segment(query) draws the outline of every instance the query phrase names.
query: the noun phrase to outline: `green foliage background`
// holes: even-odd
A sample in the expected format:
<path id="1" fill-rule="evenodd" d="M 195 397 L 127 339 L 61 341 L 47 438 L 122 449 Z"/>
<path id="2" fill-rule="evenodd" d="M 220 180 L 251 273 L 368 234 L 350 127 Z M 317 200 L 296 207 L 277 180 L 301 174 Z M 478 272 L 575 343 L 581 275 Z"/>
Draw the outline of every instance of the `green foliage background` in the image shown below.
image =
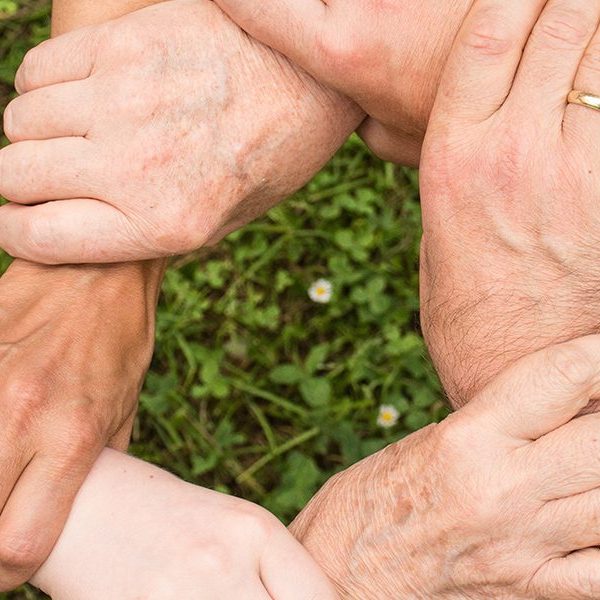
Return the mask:
<path id="1" fill-rule="evenodd" d="M 260 502 L 287 522 L 330 475 L 447 413 L 418 328 L 418 254 L 420 223 L 416 173 L 375 160 L 357 139 L 352 139 L 307 187 L 263 219 L 230 236 L 220 247 L 177 260 L 167 275 L 159 310 L 156 354 L 142 396 L 132 449 L 136 455 L 161 465 L 188 480 Z M 25 51 L 48 36 L 49 0 L 0 0 L 0 109 L 11 99 L 13 75 Z M 306 293 L 310 283 L 321 276 L 332 280 L 335 296 L 329 305 L 312 304 Z M 376 426 L 377 410 L 380 404 L 394 404 L 402 416 L 397 426 L 387 432 Z M 43 597 L 25 588 L 0 599 L 30 599 Z M 8 265 L 8 258 L 0 255 L 0 270 Z"/>

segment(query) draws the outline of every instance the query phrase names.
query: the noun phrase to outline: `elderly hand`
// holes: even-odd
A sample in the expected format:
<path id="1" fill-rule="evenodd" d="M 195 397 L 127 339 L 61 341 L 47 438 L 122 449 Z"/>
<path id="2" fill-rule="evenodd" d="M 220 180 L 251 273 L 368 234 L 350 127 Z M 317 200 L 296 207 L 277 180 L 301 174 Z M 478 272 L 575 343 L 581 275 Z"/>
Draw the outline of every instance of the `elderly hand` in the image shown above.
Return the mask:
<path id="1" fill-rule="evenodd" d="M 47 557 L 61 532 L 77 493 L 97 457 L 106 445 L 121 449 L 127 447 L 141 384 L 152 354 L 155 304 L 162 273 L 160 266 L 124 265 L 118 268 L 90 267 L 53 269 L 17 261 L 0 280 L 0 434 L 3 441 L 0 447 L 0 592 L 12 589 L 29 578 Z"/>
<path id="2" fill-rule="evenodd" d="M 425 142 L 421 174 L 424 229 L 422 269 L 422 323 L 430 350 L 451 399 L 457 405 L 465 403 L 509 362 L 547 345 L 598 331 L 600 304 L 600 113 L 567 103 L 567 95 L 574 88 L 600 93 L 600 33 L 596 31 L 600 16 L 600 3 L 569 0 L 563 2 L 479 0 L 459 36 L 442 83 Z"/>
<path id="3" fill-rule="evenodd" d="M 337 597 L 333 588 L 306 551 L 276 518 L 263 509 L 246 501 L 187 484 L 154 466 L 107 449 L 98 460 L 78 496 L 64 531 L 49 559 L 33 578 L 32 583 L 49 593 L 54 600 L 195 600 L 333 600 Z"/>
<path id="4" fill-rule="evenodd" d="M 8 106 L 4 116 L 6 136 L 14 143 L 0 152 L 0 193 L 14 203 L 0 209 L 0 245 L 13 255 L 43 263 L 120 262 L 184 253 L 218 239 L 259 215 L 307 182 L 338 148 L 361 120 L 360 110 L 348 101 L 324 88 L 272 50 L 252 41 L 209 0 L 175 0 L 144 9 L 106 24 L 80 30 L 46 42 L 28 54 L 17 76 L 16 86 L 22 95 Z"/>
<path id="5" fill-rule="evenodd" d="M 241 26 L 257 39 L 281 52 L 320 81 L 352 98 L 369 116 L 358 131 L 373 151 L 383 158 L 405 164 L 418 164 L 425 129 L 447 52 L 467 10 L 471 0 L 454 0 L 450 2 L 435 0 L 409 0 L 385 2 L 378 0 L 272 0 L 215 0 Z"/>
<path id="6" fill-rule="evenodd" d="M 475 400 L 442 423 L 413 434 L 332 479 L 293 523 L 292 530 L 338 587 L 343 598 L 369 600 L 393 598 L 483 600 L 494 598 L 528 599 L 553 598 L 587 600 L 600 597 L 600 538 L 598 516 L 600 509 L 600 454 L 598 450 L 599 414 L 573 418 L 591 399 L 600 395 L 600 337 L 588 337 L 529 356 L 505 372 Z"/>

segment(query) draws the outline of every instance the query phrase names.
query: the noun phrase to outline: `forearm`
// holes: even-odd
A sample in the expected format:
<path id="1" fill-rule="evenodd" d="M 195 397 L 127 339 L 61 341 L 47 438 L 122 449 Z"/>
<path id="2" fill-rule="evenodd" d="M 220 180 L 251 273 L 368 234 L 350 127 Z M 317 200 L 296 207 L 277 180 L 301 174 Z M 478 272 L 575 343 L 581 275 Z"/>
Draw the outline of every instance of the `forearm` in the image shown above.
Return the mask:
<path id="1" fill-rule="evenodd" d="M 421 293 L 422 303 L 421 314 L 422 326 L 432 358 L 452 404 L 457 407 L 466 403 L 502 370 L 521 357 L 558 342 L 566 341 L 599 332 L 600 303 L 590 274 L 553 272 L 535 255 L 523 256 L 493 248 L 493 242 L 468 242 L 469 231 L 462 232 L 463 243 L 458 244 L 450 238 L 459 236 L 446 235 L 440 226 L 433 235 L 427 224 L 422 258 Z"/>
<path id="2" fill-rule="evenodd" d="M 97 24 L 116 18 L 150 5 L 159 3 L 164 0 L 105 0 L 101 3 L 94 0 L 53 0 L 52 31 L 53 35 L 58 35 L 80 27 Z"/>
<path id="3" fill-rule="evenodd" d="M 155 302 L 164 272 L 166 263 L 162 260 L 150 261 L 143 263 L 130 263 L 103 267 L 89 266 L 73 267 L 69 266 L 53 267 L 44 266 L 21 260 L 15 260 L 4 277 L 18 285 L 20 282 L 31 289 L 32 295 L 38 292 L 38 286 L 47 289 L 63 289 L 65 298 L 85 287 L 95 287 L 99 289 L 114 286 L 121 288 L 126 280 L 129 298 L 144 299 L 136 305 L 144 310 L 151 304 Z M 53 5 L 53 34 L 58 35 L 71 29 L 118 16 L 128 9 L 134 10 L 144 5 L 154 4 L 155 0 L 112 1 L 100 3 L 89 0 L 56 0 Z"/>
<path id="4" fill-rule="evenodd" d="M 143 592 L 144 581 L 141 575 L 147 570 L 147 564 L 159 560 L 164 551 L 160 544 L 156 544 L 156 532 L 162 530 L 163 534 L 173 533 L 156 519 L 164 510 L 175 509 L 194 489 L 164 470 L 124 454 L 107 449 L 100 456 L 78 495 L 64 530 L 51 555 L 30 582 L 54 598 L 119 598 L 126 588 Z M 187 540 L 179 539 L 182 545 Z"/>

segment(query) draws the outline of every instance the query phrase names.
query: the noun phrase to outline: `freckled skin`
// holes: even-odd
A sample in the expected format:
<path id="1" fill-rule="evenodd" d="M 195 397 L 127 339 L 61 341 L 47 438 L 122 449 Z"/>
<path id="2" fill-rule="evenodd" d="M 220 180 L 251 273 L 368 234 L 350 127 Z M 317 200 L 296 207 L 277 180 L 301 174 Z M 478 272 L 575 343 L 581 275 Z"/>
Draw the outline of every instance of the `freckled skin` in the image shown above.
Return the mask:
<path id="1" fill-rule="evenodd" d="M 74 157 L 54 152 L 41 165 L 32 165 L 44 152 L 29 152 L 24 164 L 19 157 L 34 115 L 53 111 L 51 94 L 45 93 L 43 106 L 35 105 L 36 89 L 24 94 L 7 109 L 15 124 L 7 134 L 15 143 L 0 156 L 2 166 L 12 177 L 2 177 L 0 192 L 10 200 L 27 204 L 37 195 L 36 207 L 10 206 L 8 228 L 0 227 L 0 244 L 15 256 L 46 263 L 119 262 L 182 254 L 219 241 L 226 234 L 262 214 L 305 184 L 329 159 L 361 121 L 362 113 L 349 99 L 327 89 L 276 52 L 249 38 L 212 1 L 175 0 L 147 8 L 85 33 L 86 43 L 95 45 L 89 66 L 93 74 L 86 83 L 85 105 L 92 107 L 85 138 L 72 137 Z M 51 42 L 32 51 L 17 77 L 18 82 L 34 81 L 45 72 L 40 70 L 47 60 L 58 68 L 72 52 L 67 38 L 60 38 L 66 46 L 58 49 Z M 16 235 L 20 218 L 32 232 L 29 236 Z M 38 202 L 56 197 L 72 200 L 66 204 Z M 74 110 L 70 114 L 82 119 L 82 112 Z M 62 122 L 59 127 L 76 127 L 72 123 Z M 13 241 L 5 237 L 12 227 Z M 35 182 L 27 174 L 37 172 Z M 0 208 L 0 220 L 8 213 Z M 35 127 L 48 127 L 46 120 Z"/>
<path id="2" fill-rule="evenodd" d="M 430 426 L 364 460 L 331 479 L 290 526 L 293 533 L 306 546 L 337 587 L 343 600 L 380 600 L 386 598 L 464 600 L 564 598 L 597 598 L 600 594 L 600 578 L 596 574 L 599 551 L 586 555 L 591 539 L 600 539 L 596 524 L 600 498 L 594 488 L 599 471 L 590 465 L 590 448 L 596 445 L 599 414 L 573 419 L 590 398 L 600 392 L 600 378 L 597 373 L 600 356 L 600 338 L 592 337 L 541 352 L 517 363 L 466 406 L 440 424 Z M 576 361 L 582 376 L 571 379 L 560 366 L 563 359 Z M 520 409 L 524 402 L 532 409 L 526 416 Z M 592 352 L 580 354 L 582 345 Z M 563 560 L 568 554 L 572 563 Z"/>

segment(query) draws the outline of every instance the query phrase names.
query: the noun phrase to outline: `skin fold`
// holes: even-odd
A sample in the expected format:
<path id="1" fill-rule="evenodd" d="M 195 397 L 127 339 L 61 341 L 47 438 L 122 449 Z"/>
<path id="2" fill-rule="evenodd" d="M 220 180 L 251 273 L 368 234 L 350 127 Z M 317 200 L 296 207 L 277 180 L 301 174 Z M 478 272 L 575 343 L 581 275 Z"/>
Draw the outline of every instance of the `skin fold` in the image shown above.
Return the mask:
<path id="1" fill-rule="evenodd" d="M 55 600 L 183 600 L 208 599 L 281 600 L 335 600 L 338 595 L 307 552 L 276 518 L 263 509 L 246 501 L 191 485 L 156 467 L 112 450 L 105 450 L 96 463 L 78 495 L 65 529 L 51 555 L 31 581 Z"/>
<path id="2" fill-rule="evenodd" d="M 593 241 L 595 214 L 592 190 L 596 188 L 592 178 L 587 177 L 594 174 L 595 164 L 586 162 L 589 157 L 576 152 L 563 137 L 560 142 L 548 138 L 546 144 L 535 144 L 531 126 L 521 121 L 511 121 L 503 130 L 501 118 L 495 118 L 493 124 L 488 120 L 480 121 L 477 127 L 467 121 L 462 129 L 456 127 L 457 115 L 448 110 L 469 112 L 470 106 L 464 106 L 456 101 L 442 116 L 449 118 L 444 126 L 443 118 L 437 121 L 433 136 L 426 142 L 423 175 L 424 183 L 425 237 L 425 311 L 431 308 L 430 316 L 423 317 L 430 347 L 456 404 L 470 398 L 504 366 L 519 356 L 548 345 L 558 339 L 570 339 L 595 330 L 595 254 L 589 250 L 595 246 Z M 368 598 L 362 594 L 371 583 L 371 593 L 376 594 L 376 582 L 388 586 L 407 586 L 399 589 L 416 589 L 414 584 L 394 575 L 401 572 L 403 566 L 393 562 L 399 548 L 403 548 L 402 536 L 386 538 L 390 509 L 396 507 L 400 494 L 390 500 L 379 494 L 365 507 L 355 499 L 364 497 L 365 488 L 373 483 L 375 489 L 384 489 L 397 476 L 398 485 L 389 489 L 404 489 L 410 475 L 394 468 L 389 477 L 379 480 L 378 473 L 386 472 L 384 465 L 412 464 L 423 465 L 416 457 L 412 446 L 378 455 L 377 461 L 361 463 L 357 468 L 335 480 L 316 497 L 293 527 L 293 531 L 307 545 L 346 597 Z M 431 23 L 425 20 L 425 13 L 413 13 L 421 15 L 418 28 L 406 18 L 402 20 L 404 29 L 397 30 L 407 32 L 405 37 L 398 35 L 394 39 L 406 41 L 406 48 L 411 50 L 410 59 L 406 59 L 406 72 L 411 74 L 402 88 L 402 101 L 398 105 L 411 115 L 405 120 L 394 115 L 387 119 L 384 104 L 375 103 L 373 113 L 377 115 L 373 123 L 372 138 L 381 141 L 383 155 L 387 151 L 383 138 L 377 137 L 374 131 L 399 135 L 415 141 L 406 159 L 415 162 L 443 64 L 462 16 L 460 4 L 449 4 L 449 14 L 443 13 L 447 6 L 418 5 L 436 11 L 429 13 Z M 111 437 L 96 433 L 86 435 L 79 445 L 76 444 L 67 464 L 67 473 L 77 472 L 77 476 L 60 480 L 67 482 L 64 494 L 55 494 L 56 501 L 46 513 L 36 511 L 34 519 L 24 528 L 12 515 L 18 511 L 2 513 L 5 524 L 0 519 L 0 533 L 8 531 L 11 533 L 2 537 L 5 548 L 0 547 L 0 563 L 7 566 L 6 584 L 22 579 L 50 547 L 51 537 L 56 534 L 88 465 L 90 465 L 102 446 Z M 533 75 L 544 72 L 544 65 L 554 64 L 548 56 L 568 62 L 564 76 L 570 67 L 569 81 L 561 79 L 561 84 L 548 95 L 555 104 L 546 107 L 546 117 L 550 114 L 562 116 L 548 130 L 556 134 L 556 125 L 564 116 L 566 90 L 573 86 L 580 62 L 596 28 L 590 24 L 598 22 L 595 3 L 555 0 L 547 3 L 547 9 L 533 39 L 538 40 L 542 49 L 559 50 L 555 55 L 548 52 L 532 71 L 531 77 L 536 86 L 546 83 Z M 469 24 L 473 28 L 465 39 L 459 36 L 458 47 L 462 44 L 478 53 L 490 74 L 502 66 L 501 59 L 518 48 L 520 52 L 533 26 L 533 20 L 526 21 L 531 25 L 524 38 L 521 31 L 518 44 L 504 28 L 511 21 L 501 12 L 502 7 L 491 0 L 480 0 L 474 7 L 483 11 L 474 13 Z M 35 212 L 35 207 L 8 206 L 9 211 L 2 209 L 8 217 L 0 229 L 6 240 L 22 240 L 38 252 L 55 252 L 56 244 L 48 243 L 52 236 L 45 237 L 46 245 L 35 236 L 38 229 L 26 225 L 28 217 L 16 218 L 17 209 Z M 234 227 L 259 213 L 261 206 L 268 207 L 275 195 L 249 195 L 254 204 L 238 223 L 235 219 L 239 207 L 249 198 L 242 193 L 224 207 L 223 217 L 210 227 L 217 239 L 229 226 Z M 14 149 L 3 152 L 0 163 L 4 173 L 22 175 L 8 182 L 15 197 L 24 203 L 28 201 L 18 194 L 27 194 L 27 168 L 16 168 L 19 156 Z M 5 397 L 24 397 L 18 404 L 18 416 L 25 420 L 39 408 L 37 403 L 31 401 L 31 395 L 14 393 L 28 384 L 22 372 L 11 378 Z M 356 531 L 369 531 L 373 523 L 381 526 L 383 538 L 398 542 L 390 543 L 384 556 L 377 555 L 377 545 L 367 544 L 348 554 L 347 546 L 362 539 Z M 522 595 L 516 597 L 539 597 L 536 591 L 523 588 L 520 577 L 503 577 L 496 571 L 488 572 L 485 579 L 492 581 L 490 588 L 510 594 L 512 584 Z M 326 80 L 365 108 L 370 83 L 346 85 L 345 77 L 333 73 Z M 156 279 L 160 279 L 160 267 L 153 267 L 149 270 L 159 276 L 149 277 L 154 283 L 148 283 L 148 279 L 141 277 L 134 302 L 138 308 L 144 306 L 140 314 L 149 315 L 147 299 L 156 297 L 146 290 L 156 287 Z M 91 403 L 102 408 L 96 412 L 104 415 L 100 420 L 102 426 L 92 431 L 110 431 L 116 435 L 122 428 L 121 422 L 115 429 L 106 426 L 106 422 L 114 423 L 114 404 L 110 403 L 106 394 L 99 403 Z M 27 281 L 25 272 L 41 272 L 42 268 L 18 261 L 11 272 L 16 285 L 7 289 L 9 299 L 20 282 Z M 502 302 L 490 302 L 485 293 L 490 283 L 486 276 L 514 285 L 512 289 L 503 284 L 502 290 L 509 290 Z M 56 281 L 64 281 L 53 274 L 63 270 L 42 271 L 50 274 L 38 291 L 32 294 L 31 310 L 34 314 L 49 288 Z M 320 106 L 324 97 L 338 101 L 341 113 L 347 118 L 348 110 L 358 122 L 364 115 L 345 98 L 328 92 L 315 103 Z M 556 203 L 535 202 L 540 195 L 543 198 L 575 198 L 584 200 L 576 210 L 569 210 L 567 219 Z M 589 114 L 576 125 L 577 119 L 570 119 L 565 136 L 580 140 L 590 128 Z M 479 79 L 465 80 L 450 79 L 440 97 L 456 95 L 457 89 L 468 92 Z M 346 50 L 336 54 L 336 47 L 332 46 L 333 63 L 341 73 L 359 54 Z M 465 259 L 459 256 L 465 251 L 464 231 L 471 231 L 472 228 L 487 234 L 485 239 L 473 243 L 480 251 L 467 248 Z M 444 232 L 444 226 L 449 217 L 457 219 L 457 211 L 473 215 L 465 226 L 458 229 L 460 222 L 457 220 Z M 9 126 L 14 139 L 20 138 L 18 110 L 9 114 Z M 521 238 L 506 240 L 506 224 L 523 223 L 524 218 L 526 226 L 517 230 Z M 32 473 L 32 490 L 27 490 L 27 496 L 40 496 L 39 505 L 42 505 L 41 485 L 48 489 L 42 478 L 36 489 L 37 477 Z M 23 351 L 24 362 L 31 361 L 33 344 L 16 346 L 16 352 L 6 354 L 12 357 Z M 445 277 L 445 273 L 452 273 L 451 259 L 468 272 L 470 277 Z M 512 144 L 506 153 L 506 147 L 491 145 L 495 152 L 480 151 L 484 144 L 490 146 L 490 140 L 502 140 L 505 145 L 507 138 Z M 73 307 L 79 300 L 84 307 L 89 298 L 89 289 L 102 289 L 97 281 L 80 296 L 71 300 Z M 588 596 L 573 586 L 572 597 L 593 597 L 597 590 L 590 579 Z M 459 446 L 460 452 L 450 455 L 455 462 L 468 456 L 473 446 Z M 531 102 L 510 104 L 515 114 L 526 114 Z M 218 195 L 218 190 L 232 191 L 229 180 L 214 185 L 212 198 Z M 27 542 L 33 539 L 31 533 L 44 528 L 48 539 L 36 538 L 39 547 Z M 133 337 L 129 329 L 125 338 L 119 333 L 119 348 L 127 348 Z M 430 592 L 451 597 L 454 592 L 450 584 Z M 553 181 L 563 181 L 559 174 L 569 174 L 569 189 L 559 188 Z M 52 169 L 39 169 L 48 179 L 40 179 L 47 188 L 52 184 Z M 519 4 L 503 2 L 504 10 L 519 15 Z M 515 298 L 528 301 L 513 312 L 507 310 Z M 80 395 L 88 398 L 88 392 L 78 384 L 68 396 Z M 147 339 L 149 319 L 141 319 L 142 339 Z M 510 545 L 498 545 L 499 555 L 506 551 L 508 557 L 515 549 Z M 547 123 L 539 114 L 535 132 L 544 131 Z M 543 158 L 535 162 L 533 170 L 528 159 L 526 162 L 521 158 L 542 154 Z M 47 309 L 47 321 L 61 314 L 56 307 Z M 55 527 L 39 527 L 52 512 Z M 385 575 L 375 567 L 385 561 L 392 560 Z M 460 174 L 460 180 L 448 181 L 450 171 L 446 166 L 452 164 L 452 172 Z M 48 430 L 64 429 L 63 421 L 53 421 Z M 426 481 L 430 482 L 430 494 L 440 481 L 436 475 Z M 270 158 L 258 151 L 255 160 L 267 164 Z M 114 307 L 105 309 L 116 324 L 121 317 L 114 314 Z M 350 563 L 356 576 L 351 580 L 344 579 Z M 497 322 L 499 327 L 490 333 L 482 325 Z M 361 24 L 367 24 L 372 11 L 363 11 Z M 127 401 L 117 407 L 117 414 L 130 414 L 122 408 L 128 406 Z M 18 331 L 5 343 L 14 344 L 14 340 L 22 340 Z M 538 193 L 539 181 L 551 181 L 545 189 Z M 307 79 L 300 78 L 302 94 L 306 94 Z M 356 22 L 348 19 L 343 30 L 354 31 L 351 27 Z M 485 98 L 489 87 L 475 86 Z M 106 367 L 107 361 L 95 361 L 100 371 Z M 461 373 L 477 373 L 475 382 Z M 577 561 L 587 562 L 589 554 L 577 556 Z M 489 505 L 498 508 L 499 498 L 490 500 Z M 466 195 L 473 188 L 478 192 L 474 199 Z M 595 64 L 594 53 L 583 64 Z M 481 248 L 487 249 L 486 260 L 481 260 Z M 594 82 L 587 77 L 580 82 L 592 86 Z M 411 566 L 418 581 L 418 563 Z M 440 446 L 443 455 L 450 453 L 448 446 Z M 586 138 L 592 148 L 597 136 Z M 481 210 L 482 198 L 492 198 Z M 19 514 L 32 515 L 34 511 L 20 511 Z M 15 320 L 9 310 L 5 319 Z M 452 327 L 436 326 L 436 322 L 445 323 Z M 514 140 L 525 140 L 526 145 L 519 145 Z M 23 89 L 28 89 L 26 76 L 23 81 Z M 574 232 L 585 231 L 588 235 L 575 235 Z M 45 432 L 39 439 L 48 439 L 50 436 Z M 472 583 L 485 589 L 482 581 Z M 410 27 L 421 34 L 410 33 L 407 28 Z M 88 461 L 81 459 L 81 447 Z M 478 572 L 476 569 L 465 569 L 461 572 Z M 518 515 L 529 514 L 524 507 Z M 14 146 L 33 140 L 23 139 Z M 348 527 L 341 529 L 339 523 L 347 523 Z M 79 324 L 74 330 L 81 337 Z M 479 432 L 484 440 L 487 430 Z M 559 570 L 553 574 L 561 581 Z M 586 574 L 578 580 L 589 581 Z M 519 187 L 524 179 L 530 184 Z M 508 162 L 498 164 L 499 157 Z M 436 437 L 427 443 L 435 445 Z M 24 460 L 22 456 L 8 460 Z M 447 535 L 443 527 L 439 535 Z M 541 11 L 543 5 L 533 4 Z M 567 116 L 574 112 L 570 106 Z M 213 236 L 204 235 L 209 242 Z M 387 79 L 373 79 L 380 83 Z M 440 191 L 448 195 L 440 198 Z M 12 230 L 10 223 L 18 223 Z M 136 379 L 129 374 L 129 382 Z M 288 159 L 297 162 L 297 156 Z M 248 188 L 261 190 L 261 186 Z M 4 279 L 0 282 L 0 295 Z M 335 132 L 339 136 L 340 130 L 336 127 Z M 136 266 L 126 267 L 136 271 Z M 572 581 L 566 576 L 562 581 Z M 32 396 L 39 399 L 39 392 Z M 291 78 L 298 82 L 296 74 Z M 463 14 L 468 7 L 462 6 Z M 538 234 L 531 237 L 532 230 Z M 466 584 L 459 576 L 458 581 Z M 375 108 L 382 108 L 381 114 Z M 538 233 L 549 232 L 547 236 Z M 323 119 L 327 124 L 331 119 Z"/>
<path id="3" fill-rule="evenodd" d="M 55 473 L 57 466 L 69 476 L 50 481 L 33 471 L 19 483 L 6 501 L 14 500 L 15 509 L 0 517 L 0 589 L 8 589 L 27 579 L 48 554 L 61 529 L 75 495 L 88 470 L 104 444 L 125 448 L 136 402 L 134 391 L 139 387 L 152 350 L 154 303 L 162 277 L 164 262 L 156 262 L 109 267 L 51 268 L 17 259 L 0 282 L 2 368 L 1 395 L 10 411 L 10 421 L 1 422 L 7 449 L 1 463 L 16 465 L 6 483 L 10 490 L 35 453 L 47 457 L 44 470 Z M 342 142 L 339 123 L 347 123 L 349 110 L 356 126 L 365 115 L 341 96 L 329 92 L 283 61 L 278 61 L 277 76 L 288 78 L 278 99 L 290 106 L 291 116 L 270 124 L 277 131 L 281 122 L 297 122 L 295 136 L 307 151 L 313 169 Z M 103 2 L 60 0 L 53 11 L 55 36 L 70 29 L 96 24 L 140 7 L 140 2 Z M 228 204 L 220 222 L 235 227 L 270 206 L 275 199 L 271 185 L 266 196 L 261 194 L 260 177 L 252 186 L 259 192 L 251 196 L 220 194 L 231 191 L 231 180 L 214 181 L 212 203 L 224 197 Z M 406 33 L 406 55 L 422 56 L 424 66 L 406 86 L 412 89 L 431 78 L 433 90 L 444 57 L 439 55 L 440 68 L 428 68 L 435 63 L 426 43 L 424 52 L 415 52 L 420 35 Z M 24 425 L 44 406 L 62 404 L 65 398 L 91 399 L 74 424 L 68 406 L 52 411 L 33 435 Z M 31 183 L 31 168 L 10 164 L 6 157 L 15 151 L 10 147 L 0 152 L 0 181 L 5 187 L 7 177 L 20 173 L 23 179 L 10 184 L 14 194 L 24 194 Z M 440 6 L 430 6 L 431 26 L 414 27 L 436 40 L 451 37 L 455 19 L 439 19 Z M 64 180 L 53 170 L 38 165 L 35 182 L 47 190 Z M 246 165 L 271 164 L 272 156 L 264 154 L 262 145 L 249 146 Z M 291 165 L 297 174 L 298 155 L 276 152 L 277 173 L 285 174 Z M 22 222 L 15 239 L 30 241 L 39 250 L 44 248 L 36 237 L 38 230 Z M 311 113 L 307 116 L 288 100 L 290 94 L 307 100 L 314 92 L 317 101 L 302 106 Z M 327 143 L 311 144 L 303 123 L 319 123 L 319 138 Z M 53 64 L 71 65 L 82 54 L 73 51 Z M 96 327 L 110 321 L 112 337 L 96 336 Z M 8 130 L 19 127 L 17 111 L 8 111 Z M 92 298 L 99 305 L 93 322 L 85 316 Z M 123 393 L 115 398 L 114 379 L 106 373 L 119 374 Z M 131 355 L 140 357 L 125 371 L 121 365 Z M 81 358 L 89 356 L 88 348 L 94 348 L 94 361 L 85 361 L 85 377 Z M 283 179 L 277 187 L 282 193 L 294 191 Z M 9 218 L 0 227 L 0 236 L 9 235 Z M 61 331 L 62 346 L 54 342 L 53 328 Z M 20 445 L 8 443 L 17 431 L 24 444 Z M 32 378 L 32 372 L 46 374 L 53 368 L 53 377 Z M 210 156 L 215 165 L 230 157 Z M 298 185 L 311 175 L 309 168 L 298 180 Z M 235 208 L 249 201 L 251 205 L 240 213 Z M 63 165 L 70 164 L 55 153 L 49 153 Z M 46 450 L 45 440 L 61 440 Z M 38 509 L 22 510 L 25 496 L 29 505 Z M 317 161 L 314 156 L 315 148 L 325 153 Z M 143 55 L 155 55 L 158 47 L 154 46 Z M 79 113 L 76 98 L 70 114 Z M 237 135 L 242 142 L 246 140 L 243 128 Z M 45 246 L 46 250 L 61 248 L 53 243 Z M 323 134 L 324 126 L 331 126 L 330 132 Z M 59 236 L 62 244 L 69 236 Z M 226 230 L 215 229 L 216 236 Z M 21 123 L 29 121 L 27 113 Z"/>
<path id="4" fill-rule="evenodd" d="M 1 498 L 0 535 L 0 591 L 9 590 L 26 581 L 46 559 L 62 529 L 78 490 L 103 447 L 126 449 L 137 405 L 138 392 L 149 363 L 153 348 L 155 305 L 165 266 L 163 260 L 114 266 L 48 267 L 17 259 L 0 281 L 0 367 L 4 375 L 0 383 L 0 392 L 6 417 L 0 422 L 5 442 L 2 456 L 3 490 L 13 490 Z M 139 2 L 102 2 L 64 0 L 55 5 L 53 34 L 59 35 L 72 28 L 93 25 L 141 7 Z M 339 128 L 332 116 L 336 95 L 327 95 L 332 104 L 323 104 L 325 96 L 323 92 L 309 108 L 317 113 L 306 118 L 332 123 L 332 130 L 338 135 Z M 301 87 L 302 94 L 308 97 L 307 82 L 300 80 L 291 66 L 288 75 L 292 88 L 286 88 L 280 96 L 301 123 L 303 118 L 288 99 L 294 84 Z M 5 181 L 6 165 L 0 158 L 0 181 Z M 346 115 L 348 100 L 340 99 L 340 107 Z M 298 137 L 308 141 L 299 124 Z M 56 172 L 47 174 L 54 181 L 60 181 Z M 79 53 L 72 53 L 65 62 L 72 62 Z M 318 95 L 322 88 L 314 83 Z M 37 427 L 28 426 L 35 419 Z M 298 162 L 295 155 L 288 160 Z M 247 161 L 255 160 L 251 153 Z"/>

